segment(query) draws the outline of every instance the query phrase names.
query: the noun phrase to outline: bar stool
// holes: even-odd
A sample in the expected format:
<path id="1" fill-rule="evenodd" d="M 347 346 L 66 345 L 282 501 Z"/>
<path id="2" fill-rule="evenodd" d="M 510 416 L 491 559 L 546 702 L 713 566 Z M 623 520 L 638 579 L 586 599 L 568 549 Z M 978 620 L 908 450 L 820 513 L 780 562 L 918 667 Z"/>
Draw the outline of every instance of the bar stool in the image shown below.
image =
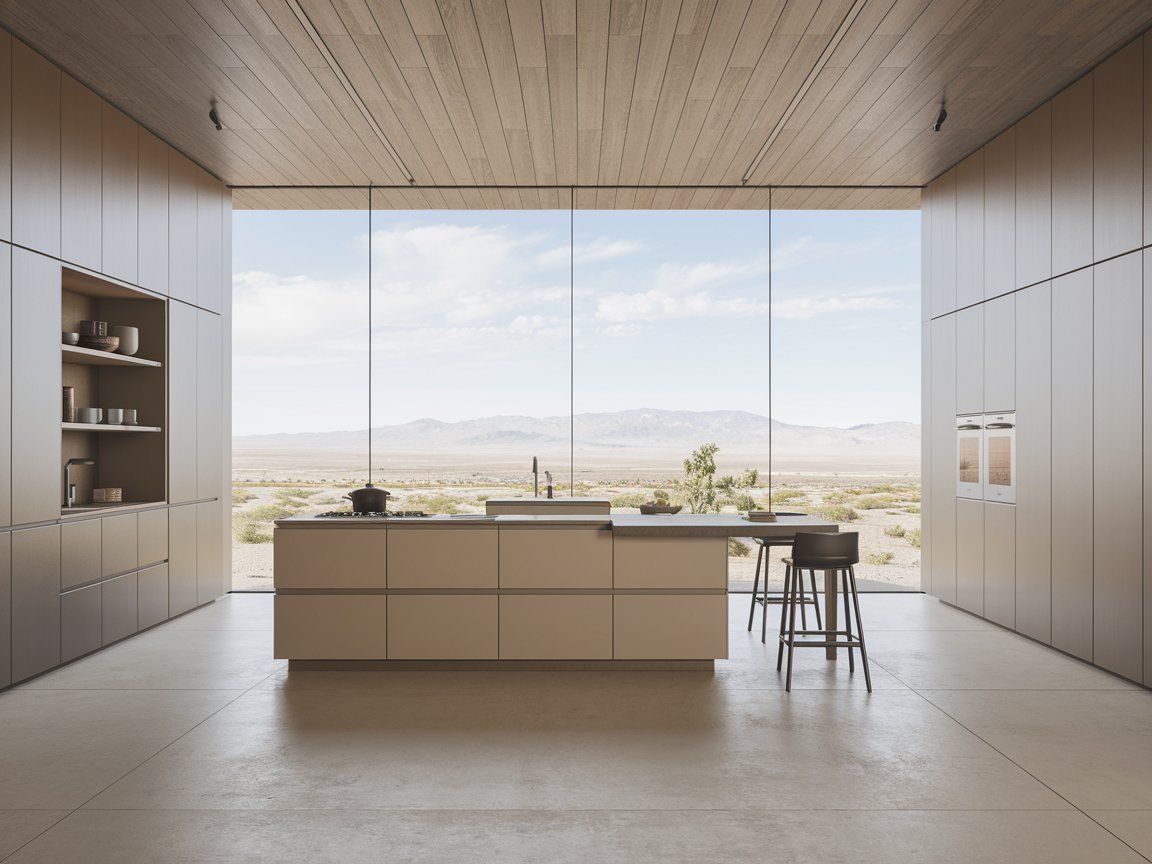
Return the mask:
<path id="1" fill-rule="evenodd" d="M 845 647 L 848 651 L 850 673 L 854 671 L 853 649 L 860 650 L 868 693 L 872 690 L 853 565 L 859 562 L 858 536 L 856 532 L 841 533 L 796 533 L 791 557 L 783 559 L 786 566 L 784 596 L 781 612 L 777 670 L 781 670 L 784 648 L 789 648 L 785 690 L 790 692 L 793 664 L 793 652 L 796 647 Z M 843 582 L 845 630 L 818 630 L 796 629 L 796 607 L 801 604 L 803 569 L 837 572 Z M 849 598 L 856 617 L 856 634 L 853 634 Z M 810 636 L 823 637 L 818 640 L 799 638 Z M 842 642 L 835 637 L 845 637 Z"/>
<path id="2" fill-rule="evenodd" d="M 791 547 L 792 539 L 756 537 L 753 541 L 759 546 L 747 631 L 752 631 L 757 604 L 763 608 L 761 642 L 766 643 L 767 606 L 781 604 L 785 601 L 782 594 L 779 598 L 769 598 L 767 573 L 769 565 L 770 547 Z M 803 582 L 799 586 L 802 626 L 806 628 L 806 605 L 813 605 L 818 629 L 823 627 L 817 592 L 814 572 L 811 572 L 811 598 L 806 597 Z M 778 512 L 776 516 L 804 516 L 808 514 L 796 512 Z M 762 597 L 758 592 L 760 584 L 761 570 L 763 564 L 764 581 Z"/>

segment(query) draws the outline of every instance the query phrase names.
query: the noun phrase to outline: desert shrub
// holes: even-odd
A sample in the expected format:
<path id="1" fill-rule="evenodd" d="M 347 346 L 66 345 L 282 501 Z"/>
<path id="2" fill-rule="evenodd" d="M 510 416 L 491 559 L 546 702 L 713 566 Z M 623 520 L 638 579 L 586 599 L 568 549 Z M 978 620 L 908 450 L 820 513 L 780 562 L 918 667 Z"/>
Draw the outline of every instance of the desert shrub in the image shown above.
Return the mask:
<path id="1" fill-rule="evenodd" d="M 894 556 L 891 552 L 884 551 L 882 552 L 876 552 L 866 553 L 865 560 L 868 564 L 877 565 L 884 565 L 888 564 L 893 560 Z"/>
<path id="2" fill-rule="evenodd" d="M 730 503 L 739 511 L 745 511 L 757 509 L 757 503 L 753 496 L 746 493 L 734 493 L 726 497 L 726 503 Z"/>
<path id="3" fill-rule="evenodd" d="M 823 495 L 823 500 L 825 504 L 842 504 L 846 502 L 849 496 L 842 490 L 837 489 L 828 492 Z"/>
<path id="4" fill-rule="evenodd" d="M 748 557 L 751 553 L 751 547 L 736 538 L 728 538 L 728 555 L 732 557 Z"/>
<path id="5" fill-rule="evenodd" d="M 617 494 L 610 498 L 610 505 L 613 507 L 621 507 L 638 508 L 649 500 L 649 496 L 643 492 L 637 491 Z"/>
<path id="6" fill-rule="evenodd" d="M 241 506 L 257 497 L 252 493 L 244 489 L 233 487 L 232 492 L 232 503 L 233 507 Z"/>
<path id="7" fill-rule="evenodd" d="M 261 524 L 245 520 L 234 523 L 233 533 L 237 542 L 244 544 L 264 544 L 272 541 L 272 534 Z"/>
<path id="8" fill-rule="evenodd" d="M 814 508 L 814 514 L 821 518 L 836 522 L 852 522 L 859 519 L 859 513 L 851 507 L 841 504 L 828 504 Z"/>
<path id="9" fill-rule="evenodd" d="M 906 531 L 905 538 L 910 545 L 916 548 L 921 548 L 921 529 L 917 528 Z"/>
<path id="10" fill-rule="evenodd" d="M 431 492 L 426 494 L 405 494 L 402 501 L 395 505 L 396 509 L 421 510 L 429 513 L 454 514 L 461 512 L 461 505 L 465 502 L 462 498 L 437 492 Z"/>
<path id="11" fill-rule="evenodd" d="M 905 536 L 907 532 L 901 525 L 897 524 L 896 525 L 885 528 L 883 532 L 886 536 L 897 538 L 900 538 Z"/>
<path id="12" fill-rule="evenodd" d="M 805 503 L 807 499 L 805 494 L 802 490 L 791 487 L 786 487 L 778 489 L 773 489 L 772 496 L 773 503 L 778 504 L 796 503 L 797 504 Z"/>
<path id="13" fill-rule="evenodd" d="M 888 494 L 870 494 L 857 497 L 854 502 L 854 506 L 860 509 L 869 510 L 885 509 L 896 503 L 895 496 Z"/>
<path id="14" fill-rule="evenodd" d="M 314 500 L 312 503 L 319 505 L 331 506 L 345 504 L 345 499 L 330 496 Z"/>
<path id="15" fill-rule="evenodd" d="M 475 495 L 475 500 L 479 503 L 483 503 L 487 501 L 491 496 L 485 493 Z"/>
<path id="16" fill-rule="evenodd" d="M 274 496 L 279 502 L 290 506 L 303 506 L 303 503 L 314 494 L 314 491 L 298 488 L 283 488 L 275 491 Z"/>
<path id="17" fill-rule="evenodd" d="M 921 513 L 921 507 L 918 503 L 914 505 L 910 505 L 903 508 L 903 512 L 913 515 L 917 515 Z"/>
<path id="18" fill-rule="evenodd" d="M 265 503 L 257 505 L 246 511 L 242 515 L 252 522 L 270 522 L 294 515 L 294 508 L 277 503 Z"/>

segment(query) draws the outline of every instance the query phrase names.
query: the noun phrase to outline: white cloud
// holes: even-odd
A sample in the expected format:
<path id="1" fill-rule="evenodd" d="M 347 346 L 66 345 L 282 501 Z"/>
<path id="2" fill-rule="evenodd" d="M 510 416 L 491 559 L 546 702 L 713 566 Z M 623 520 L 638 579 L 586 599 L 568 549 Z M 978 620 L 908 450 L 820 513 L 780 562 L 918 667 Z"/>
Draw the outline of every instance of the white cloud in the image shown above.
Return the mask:
<path id="1" fill-rule="evenodd" d="M 644 250 L 644 245 L 636 241 L 623 239 L 598 238 L 586 244 L 577 244 L 570 249 L 568 244 L 559 245 L 539 253 L 536 257 L 536 262 L 543 267 L 567 266 L 571 258 L 576 265 L 600 262 L 628 256 Z"/>

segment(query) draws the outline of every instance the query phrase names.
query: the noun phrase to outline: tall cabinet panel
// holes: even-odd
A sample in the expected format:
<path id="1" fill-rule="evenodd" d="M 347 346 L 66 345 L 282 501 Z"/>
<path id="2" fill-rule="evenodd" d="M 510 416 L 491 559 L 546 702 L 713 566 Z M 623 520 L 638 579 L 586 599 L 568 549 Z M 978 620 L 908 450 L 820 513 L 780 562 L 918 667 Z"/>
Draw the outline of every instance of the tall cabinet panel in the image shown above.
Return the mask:
<path id="1" fill-rule="evenodd" d="M 11 532 L 2 532 L 0 536 L 0 687 L 6 687 L 12 683 L 11 648 L 12 599 L 11 592 Z"/>
<path id="2" fill-rule="evenodd" d="M 1016 242 L 1015 233 L 1015 166 L 1016 160 L 1015 127 L 1011 127 L 985 146 L 985 170 L 984 263 L 985 267 L 984 296 L 989 299 L 1012 290 L 1016 285 L 1015 274 Z"/>
<path id="3" fill-rule="evenodd" d="M 956 315 L 951 315 L 931 321 L 931 402 L 930 406 L 931 430 L 931 494 L 930 509 L 932 524 L 930 569 L 933 595 L 947 602 L 956 603 L 956 506 L 954 469 L 956 448 L 954 425 L 956 409 Z"/>
<path id="4" fill-rule="evenodd" d="M 984 409 L 984 309 L 983 304 L 961 310 L 956 313 L 956 396 L 955 413 L 981 413 Z"/>
<path id="5" fill-rule="evenodd" d="M 138 127 L 139 167 L 138 196 L 138 285 L 160 293 L 168 293 L 168 245 L 169 241 L 168 212 L 169 146 L 142 127 Z"/>
<path id="6" fill-rule="evenodd" d="M 169 390 L 169 414 L 168 418 L 169 466 L 168 497 L 170 503 L 188 502 L 197 499 L 197 437 L 198 433 L 197 412 L 197 309 L 184 303 L 172 301 L 169 305 L 169 347 L 168 368 Z"/>
<path id="7" fill-rule="evenodd" d="M 9 351 L 0 351 L 0 527 L 12 524 L 12 405 L 12 355 Z M 0 333 L 12 334 L 12 295 L 11 286 L 12 266 L 12 247 L 7 244 L 0 243 Z"/>
<path id="8" fill-rule="evenodd" d="M 196 454 L 196 497 L 200 499 L 222 497 L 223 475 L 223 439 L 222 435 L 223 399 L 223 337 L 221 316 L 196 309 L 197 327 Z"/>
<path id="9" fill-rule="evenodd" d="M 12 520 L 15 525 L 59 519 L 60 513 L 62 480 L 60 423 L 61 373 L 59 338 L 61 315 L 61 271 L 58 261 L 18 248 L 12 250 Z"/>
<path id="10" fill-rule="evenodd" d="M 97 271 L 101 270 L 101 210 L 102 206 L 101 129 L 102 101 L 97 95 L 68 75 L 63 75 L 61 85 L 61 258 Z"/>
<path id="11" fill-rule="evenodd" d="M 1093 71 L 1093 216 L 1094 256 L 1097 261 L 1137 249 L 1141 244 L 1142 230 L 1143 178 L 1143 46 L 1139 39 L 1116 52 Z"/>
<path id="12" fill-rule="evenodd" d="M 7 31 L 0 30 L 0 240 L 11 240 L 11 222 L 12 200 L 11 192 L 12 176 L 12 57 L 13 39 Z"/>
<path id="13" fill-rule="evenodd" d="M 138 275 L 138 140 L 136 123 L 109 104 L 103 103 L 103 218 L 103 273 L 135 283 Z"/>
<path id="14" fill-rule="evenodd" d="M 930 321 L 934 314 L 931 290 L 932 276 L 932 247 L 933 236 L 931 232 L 932 216 L 932 196 L 934 184 L 930 183 L 921 189 L 921 315 L 923 323 Z"/>
<path id="15" fill-rule="evenodd" d="M 223 502 L 219 500 L 195 504 L 197 521 L 197 551 L 196 555 L 197 591 L 197 601 L 198 605 L 210 602 L 221 596 L 225 592 L 223 565 Z"/>
<path id="16" fill-rule="evenodd" d="M 1094 539 L 1093 662 L 1126 677 L 1140 681 L 1142 673 L 1143 637 L 1142 479 L 1135 467 L 1141 465 L 1143 440 L 1141 400 L 1137 397 L 1142 391 L 1142 253 L 1137 252 L 1094 266 L 1094 370 L 1093 535 Z"/>
<path id="17" fill-rule="evenodd" d="M 921 449 L 921 476 L 922 480 L 921 499 L 925 506 L 931 508 L 933 500 L 933 468 L 932 451 L 933 443 L 931 406 L 932 388 L 932 353 L 931 322 L 924 322 L 921 326 L 922 343 L 921 360 L 921 407 L 922 429 L 929 431 L 922 436 Z M 921 590 L 930 595 L 934 595 L 932 580 L 932 534 L 933 518 L 922 518 L 920 558 Z"/>
<path id="18" fill-rule="evenodd" d="M 197 302 L 197 166 L 185 157 L 173 150 L 169 151 L 169 220 L 168 224 L 169 236 L 168 248 L 169 262 L 169 293 L 171 297 L 193 304 Z"/>
<path id="19" fill-rule="evenodd" d="M 983 410 L 988 413 L 1014 410 L 1016 399 L 1015 387 L 1016 341 L 1015 329 L 1016 309 L 1016 294 L 1011 294 L 983 303 Z"/>
<path id="20" fill-rule="evenodd" d="M 61 201 L 60 125 L 61 115 L 61 71 L 19 40 L 12 40 L 12 239 L 16 243 L 56 257 L 60 254 Z"/>
<path id="21" fill-rule="evenodd" d="M 1043 643 L 1051 642 L 1052 580 L 1052 295 L 1050 282 L 1022 290 L 1016 295 L 1016 404 L 1017 426 L 1016 559 L 1016 630 Z"/>
<path id="22" fill-rule="evenodd" d="M 957 309 L 983 301 L 984 295 L 984 150 L 978 150 L 956 166 L 956 253 L 955 260 Z"/>
<path id="23" fill-rule="evenodd" d="M 1016 288 L 1034 284 L 1051 277 L 1052 179 L 1052 156 L 1051 103 L 1046 103 L 1018 122 L 1016 129 Z"/>
<path id="24" fill-rule="evenodd" d="M 60 592 L 61 535 L 59 525 L 12 531 L 12 680 L 17 683 L 61 663 Z"/>
<path id="25" fill-rule="evenodd" d="M 1093 95 L 1092 76 L 1088 74 L 1052 99 L 1052 273 L 1056 275 L 1086 266 L 1093 261 L 1093 173 L 1092 140 Z"/>
<path id="26" fill-rule="evenodd" d="M 222 311 L 221 263 L 223 244 L 223 203 L 222 184 L 202 169 L 197 168 L 197 227 L 196 231 L 197 255 L 197 305 L 215 312 Z"/>
<path id="27" fill-rule="evenodd" d="M 984 617 L 1007 628 L 1015 628 L 1016 624 L 1016 506 L 984 501 L 984 550 Z"/>
<path id="28" fill-rule="evenodd" d="M 190 610 L 197 605 L 198 590 L 197 563 L 197 511 L 195 504 L 169 508 L 169 600 L 168 615 L 174 616 Z"/>
<path id="29" fill-rule="evenodd" d="M 937 316 L 956 310 L 956 171 L 951 169 L 933 183 L 932 207 L 933 211 L 931 226 L 933 247 L 931 267 L 932 315 Z"/>
<path id="30" fill-rule="evenodd" d="M 1143 388 L 1143 472 L 1144 494 L 1143 508 L 1144 566 L 1143 616 L 1144 638 L 1144 672 L 1143 683 L 1147 686 L 1152 686 L 1152 249 L 1144 251 L 1143 272 L 1144 287 L 1143 306 L 1144 361 Z"/>
<path id="31" fill-rule="evenodd" d="M 980 500 L 964 499 L 956 499 L 956 605 L 977 615 L 984 615 L 984 502 Z"/>
<path id="32" fill-rule="evenodd" d="M 1054 279 L 1052 283 L 1052 477 L 1052 525 L 1059 529 L 1052 532 L 1051 645 L 1086 660 L 1092 660 L 1092 629 L 1093 507 L 1093 371 L 1090 359 L 1093 355 L 1093 287 L 1091 268 Z M 1082 526 L 1080 531 L 1067 530 L 1065 526 Z"/>

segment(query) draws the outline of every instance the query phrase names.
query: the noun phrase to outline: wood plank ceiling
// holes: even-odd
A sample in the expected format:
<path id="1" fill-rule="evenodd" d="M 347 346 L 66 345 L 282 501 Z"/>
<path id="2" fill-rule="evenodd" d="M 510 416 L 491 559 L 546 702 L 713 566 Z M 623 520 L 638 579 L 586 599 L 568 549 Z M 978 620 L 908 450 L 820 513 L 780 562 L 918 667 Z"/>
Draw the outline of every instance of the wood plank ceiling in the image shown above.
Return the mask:
<path id="1" fill-rule="evenodd" d="M 373 202 L 384 207 L 565 207 L 572 201 L 583 207 L 765 207 L 768 185 L 817 188 L 776 189 L 772 204 L 787 207 L 918 207 L 919 188 L 1152 24 L 1152 4 L 1144 0 L 100 0 L 2 0 L 0 23 L 231 185 L 237 188 L 238 207 L 364 207 L 365 190 L 305 187 L 378 185 Z M 945 97 L 950 118 L 939 135 L 929 129 Z M 225 128 L 216 132 L 206 115 L 214 102 Z"/>

